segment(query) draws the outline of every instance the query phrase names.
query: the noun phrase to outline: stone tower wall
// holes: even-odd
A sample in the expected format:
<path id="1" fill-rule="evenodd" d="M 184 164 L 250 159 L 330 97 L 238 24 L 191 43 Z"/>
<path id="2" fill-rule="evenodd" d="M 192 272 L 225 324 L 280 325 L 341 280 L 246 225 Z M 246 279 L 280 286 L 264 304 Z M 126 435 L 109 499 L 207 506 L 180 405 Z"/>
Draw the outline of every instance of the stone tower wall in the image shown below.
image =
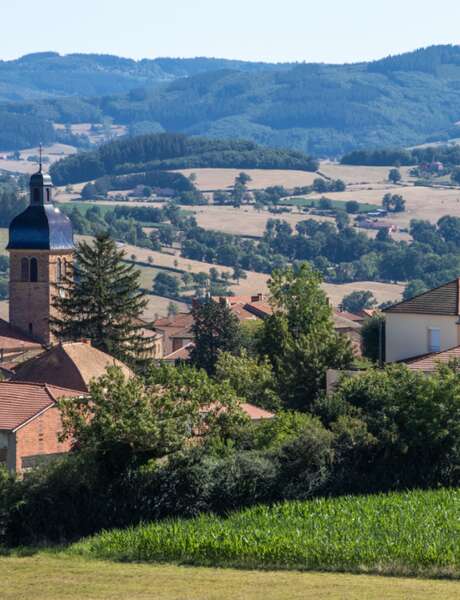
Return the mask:
<path id="1" fill-rule="evenodd" d="M 57 262 L 59 258 L 70 263 L 73 258 L 73 252 L 26 250 L 10 250 L 9 317 L 10 324 L 43 344 L 48 345 L 56 342 L 49 329 L 49 319 L 53 311 L 52 305 L 53 299 L 58 290 L 56 283 L 57 269 Z M 25 258 L 36 258 L 38 263 L 38 273 L 37 282 L 22 281 L 21 260 Z"/>

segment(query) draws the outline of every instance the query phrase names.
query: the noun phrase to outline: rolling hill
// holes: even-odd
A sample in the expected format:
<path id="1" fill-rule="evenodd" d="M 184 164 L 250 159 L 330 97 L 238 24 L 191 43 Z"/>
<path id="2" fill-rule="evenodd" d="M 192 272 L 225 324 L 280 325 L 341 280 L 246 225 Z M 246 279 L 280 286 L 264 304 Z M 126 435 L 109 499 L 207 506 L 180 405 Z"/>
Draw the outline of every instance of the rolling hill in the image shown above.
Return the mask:
<path id="1" fill-rule="evenodd" d="M 292 148 L 320 156 L 337 156 L 349 151 L 364 148 L 411 145 L 458 136 L 460 130 L 456 124 L 460 119 L 460 45 L 430 47 L 368 63 L 339 65 L 317 64 L 270 64 L 214 59 L 161 59 L 136 61 L 109 56 L 75 54 L 62 57 L 53 53 L 30 55 L 17 60 L 0 63 L 0 99 L 9 100 L 0 105 L 0 148 L 23 144 L 27 135 L 23 132 L 16 143 L 12 134 L 5 140 L 3 124 L 27 115 L 30 136 L 36 138 L 39 124 L 42 130 L 40 134 L 52 137 L 51 123 L 99 122 L 108 117 L 121 124 L 146 131 L 169 131 L 219 138 L 248 139 L 267 146 Z"/>

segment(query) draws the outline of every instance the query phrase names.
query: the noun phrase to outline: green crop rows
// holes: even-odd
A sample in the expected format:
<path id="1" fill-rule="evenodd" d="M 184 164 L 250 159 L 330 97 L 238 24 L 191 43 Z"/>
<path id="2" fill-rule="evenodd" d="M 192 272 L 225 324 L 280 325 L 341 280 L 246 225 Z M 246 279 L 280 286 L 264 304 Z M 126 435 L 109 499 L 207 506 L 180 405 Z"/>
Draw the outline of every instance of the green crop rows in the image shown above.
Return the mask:
<path id="1" fill-rule="evenodd" d="M 172 520 L 103 533 L 73 546 L 70 551 L 98 558 L 128 561 L 164 561 L 203 565 L 263 568 L 327 570 L 456 576 L 460 575 L 460 490 L 443 490 L 439 491 L 420 491 L 397 494 L 312 500 L 303 502 L 288 502 L 271 507 L 261 506 L 233 514 L 224 519 L 213 516 L 203 516 L 190 520 Z"/>

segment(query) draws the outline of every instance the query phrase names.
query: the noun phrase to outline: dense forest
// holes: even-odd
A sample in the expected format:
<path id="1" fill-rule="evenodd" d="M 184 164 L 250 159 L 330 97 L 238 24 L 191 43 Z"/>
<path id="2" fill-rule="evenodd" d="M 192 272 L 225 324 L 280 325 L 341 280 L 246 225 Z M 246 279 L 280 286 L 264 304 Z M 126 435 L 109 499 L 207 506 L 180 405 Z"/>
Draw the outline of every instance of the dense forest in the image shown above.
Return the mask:
<path id="1" fill-rule="evenodd" d="M 417 165 L 421 163 L 429 163 L 435 161 L 439 161 L 446 165 L 460 165 L 460 146 L 454 145 L 441 144 L 439 145 L 430 145 L 422 147 L 410 149 L 395 148 L 367 150 L 355 150 L 343 156 L 341 160 L 341 164 L 350 165 L 381 166 L 402 166 Z"/>
<path id="2" fill-rule="evenodd" d="M 128 126 L 133 131 L 171 131 L 217 138 L 248 139 L 267 146 L 293 148 L 318 156 L 338 156 L 356 149 L 415 145 L 424 142 L 444 140 L 458 136 L 460 89 L 460 46 L 435 46 L 369 63 L 338 65 L 298 63 L 277 65 L 213 59 L 158 59 L 154 61 L 133 61 L 110 56 L 80 55 L 59 56 L 53 53 L 30 55 L 19 60 L 0 63 L 0 114 L 26 114 L 42 121 L 41 127 L 50 127 L 51 123 L 101 122 L 107 118 Z M 0 147 L 7 149 L 23 146 L 23 138 L 3 138 L 0 127 Z M 29 123 L 30 139 L 37 136 L 32 122 Z"/>
<path id="3" fill-rule="evenodd" d="M 180 134 L 170 134 L 162 133 L 125 138 L 107 143 L 94 151 L 72 155 L 52 165 L 50 172 L 56 185 L 86 181 L 107 175 L 121 175 L 169 169 L 206 167 L 265 168 L 294 169 L 315 171 L 318 166 L 314 160 L 300 152 L 265 148 L 257 145 L 252 142 L 211 140 L 203 138 L 190 138 Z"/>
<path id="4" fill-rule="evenodd" d="M 179 77 L 185 77 L 219 69 L 234 69 L 245 72 L 290 69 L 292 64 L 276 64 L 200 57 L 187 59 L 175 58 L 164 58 L 136 60 L 110 55 L 77 53 L 62 55 L 56 52 L 40 52 L 26 55 L 14 60 L 0 61 L 0 101 L 12 101 L 64 96 L 99 96 L 127 92 L 135 88 L 174 80 Z"/>

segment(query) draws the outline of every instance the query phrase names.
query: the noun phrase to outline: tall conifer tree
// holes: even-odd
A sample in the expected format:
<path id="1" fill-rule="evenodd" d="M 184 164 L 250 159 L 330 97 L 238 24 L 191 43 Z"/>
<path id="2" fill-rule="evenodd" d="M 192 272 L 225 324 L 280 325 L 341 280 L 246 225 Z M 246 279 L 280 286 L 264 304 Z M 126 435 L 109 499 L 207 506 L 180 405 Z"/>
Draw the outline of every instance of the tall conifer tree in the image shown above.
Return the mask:
<path id="1" fill-rule="evenodd" d="M 97 236 L 93 244 L 83 241 L 78 245 L 73 266 L 69 268 L 62 281 L 62 292 L 57 294 L 53 306 L 58 310 L 58 315 L 50 320 L 50 327 L 60 340 L 76 340 L 84 338 L 90 339 L 95 347 L 111 355 L 135 368 L 142 368 L 146 363 L 151 347 L 150 340 L 142 335 L 139 319 L 147 303 L 144 292 L 140 290 L 139 273 L 134 266 L 123 262 L 124 252 L 117 249 L 116 245 L 106 232 Z"/>
<path id="2" fill-rule="evenodd" d="M 240 329 L 238 321 L 223 298 L 216 302 L 208 297 L 201 302 L 197 302 L 192 310 L 194 324 L 192 328 L 195 345 L 191 353 L 191 361 L 196 367 L 205 369 L 208 374 L 214 374 L 216 364 L 221 352 L 238 353 L 241 347 Z"/>

